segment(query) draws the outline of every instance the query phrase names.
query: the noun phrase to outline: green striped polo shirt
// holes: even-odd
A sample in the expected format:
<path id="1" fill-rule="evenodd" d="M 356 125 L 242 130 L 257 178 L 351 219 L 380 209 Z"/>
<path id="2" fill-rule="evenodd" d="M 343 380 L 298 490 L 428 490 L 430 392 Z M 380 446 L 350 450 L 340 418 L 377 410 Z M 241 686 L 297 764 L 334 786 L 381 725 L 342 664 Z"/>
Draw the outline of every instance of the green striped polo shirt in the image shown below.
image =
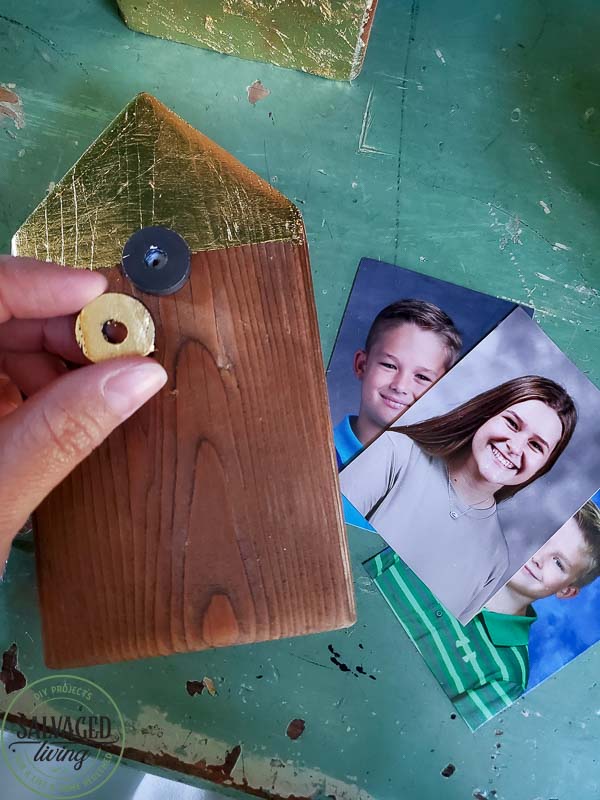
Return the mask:
<path id="1" fill-rule="evenodd" d="M 390 547 L 366 562 L 364 566 L 391 608 L 394 614 L 461 715 L 473 731 L 512 703 L 525 691 L 529 670 L 528 647 L 529 630 L 537 615 L 530 606 L 527 616 L 501 614 L 483 609 L 467 624 L 463 625 L 445 609 L 427 587 Z"/>

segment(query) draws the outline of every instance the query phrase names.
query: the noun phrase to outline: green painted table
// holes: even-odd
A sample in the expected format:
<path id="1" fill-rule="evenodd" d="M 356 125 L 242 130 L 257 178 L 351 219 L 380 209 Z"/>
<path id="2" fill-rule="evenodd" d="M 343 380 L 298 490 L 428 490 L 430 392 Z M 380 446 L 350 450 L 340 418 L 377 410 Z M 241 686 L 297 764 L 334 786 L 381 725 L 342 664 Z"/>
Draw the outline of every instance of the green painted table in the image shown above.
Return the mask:
<path id="1" fill-rule="evenodd" d="M 0 82 L 13 85 L 22 102 L 23 127 L 6 118 L 0 125 L 0 250 L 8 250 L 12 232 L 114 115 L 139 91 L 148 90 L 294 200 L 305 213 L 324 350 L 329 354 L 359 258 L 367 254 L 508 298 L 535 304 L 541 325 L 593 380 L 600 380 L 598 272 L 600 185 L 600 106 L 598 102 L 600 15 L 594 2 L 494 2 L 381 0 L 363 73 L 353 84 L 337 83 L 135 34 L 123 25 L 111 0 L 3 0 L 0 9 Z M 127 721 L 129 754 L 141 765 L 189 782 L 244 786 L 265 796 L 393 800 L 412 798 L 597 798 L 600 791 L 597 739 L 600 732 L 599 648 L 592 649 L 474 735 L 466 729 L 360 569 L 360 562 L 380 547 L 379 539 L 349 528 L 358 602 L 358 624 L 347 631 L 295 640 L 80 670 L 114 695 Z M 18 642 L 21 667 L 29 681 L 44 676 L 31 542 L 13 549 L 5 584 L 0 587 L 0 647 Z M 188 695 L 186 681 L 213 677 L 219 694 Z M 342 671 L 330 662 L 330 644 L 350 667 L 360 665 L 377 679 Z M 272 94 L 252 107 L 245 89 L 258 78 Z M 293 742 L 285 734 L 293 717 L 306 721 L 304 734 Z M 457 769 L 448 779 L 440 773 L 451 762 Z"/>

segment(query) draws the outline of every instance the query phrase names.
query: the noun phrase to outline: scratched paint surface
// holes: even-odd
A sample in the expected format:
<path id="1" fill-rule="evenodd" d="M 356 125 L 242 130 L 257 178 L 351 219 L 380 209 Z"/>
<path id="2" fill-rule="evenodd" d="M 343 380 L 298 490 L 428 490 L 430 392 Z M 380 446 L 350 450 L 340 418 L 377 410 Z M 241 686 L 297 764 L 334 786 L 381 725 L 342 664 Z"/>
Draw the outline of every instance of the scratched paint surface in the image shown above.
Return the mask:
<path id="1" fill-rule="evenodd" d="M 21 98 L 24 126 L 18 129 L 12 120 L 0 121 L 0 249 L 7 250 L 12 233 L 122 107 L 139 91 L 150 91 L 301 207 L 307 227 L 325 355 L 330 352 L 359 258 L 365 254 L 535 306 L 541 326 L 595 382 L 600 382 L 599 282 L 600 112 L 597 97 L 600 19 L 592 2 L 524 4 L 517 0 L 443 3 L 381 0 L 364 69 L 354 84 L 339 84 L 136 34 L 126 28 L 107 0 L 55 1 L 51 20 L 45 3 L 4 0 L 0 14 L 0 82 Z M 229 790 L 240 785 L 270 796 L 394 800 L 404 797 L 502 800 L 597 799 L 600 789 L 597 742 L 600 729 L 599 648 L 592 649 L 474 735 L 466 729 L 360 569 L 360 561 L 377 550 L 381 542 L 351 528 L 350 537 L 357 589 L 359 623 L 346 632 L 242 648 L 80 670 L 114 694 L 128 722 L 130 754 L 159 770 L 175 769 L 184 781 L 210 780 Z M 6 583 L 0 587 L 0 652 L 18 644 L 18 668 L 30 681 L 43 676 L 32 554 L 24 541 L 11 555 Z M 258 79 L 272 93 L 254 106 L 248 102 L 247 88 Z M 200 682 L 212 678 L 217 694 L 187 692 L 188 681 Z M 305 731 L 294 741 L 285 733 L 293 719 L 305 720 Z M 0 685 L 0 708 L 8 703 Z"/>

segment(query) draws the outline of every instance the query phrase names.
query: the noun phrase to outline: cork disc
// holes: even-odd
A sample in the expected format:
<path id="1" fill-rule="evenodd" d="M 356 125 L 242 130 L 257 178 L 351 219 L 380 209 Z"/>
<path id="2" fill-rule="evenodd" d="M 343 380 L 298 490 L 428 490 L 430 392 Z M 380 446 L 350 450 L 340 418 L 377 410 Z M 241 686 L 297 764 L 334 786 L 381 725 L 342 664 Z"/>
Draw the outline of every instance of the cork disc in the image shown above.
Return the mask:
<path id="1" fill-rule="evenodd" d="M 75 332 L 77 343 L 86 357 L 93 363 L 121 356 L 134 355 L 146 356 L 154 350 L 155 326 L 149 311 L 141 302 L 131 296 L 119 293 L 104 293 L 83 308 L 76 319 Z"/>

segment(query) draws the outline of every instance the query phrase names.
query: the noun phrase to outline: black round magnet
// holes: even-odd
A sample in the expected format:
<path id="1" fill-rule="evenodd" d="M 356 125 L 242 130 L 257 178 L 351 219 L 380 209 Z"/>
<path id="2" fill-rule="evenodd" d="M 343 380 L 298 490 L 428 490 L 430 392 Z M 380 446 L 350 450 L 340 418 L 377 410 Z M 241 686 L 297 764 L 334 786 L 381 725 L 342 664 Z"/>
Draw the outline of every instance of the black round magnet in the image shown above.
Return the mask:
<path id="1" fill-rule="evenodd" d="M 149 294 L 166 295 L 174 293 L 180 289 L 189 278 L 190 270 L 190 250 L 185 240 L 176 232 L 168 228 L 160 226 L 148 226 L 137 231 L 129 238 L 123 250 L 122 261 L 122 270 L 126 277 L 140 290 Z"/>

